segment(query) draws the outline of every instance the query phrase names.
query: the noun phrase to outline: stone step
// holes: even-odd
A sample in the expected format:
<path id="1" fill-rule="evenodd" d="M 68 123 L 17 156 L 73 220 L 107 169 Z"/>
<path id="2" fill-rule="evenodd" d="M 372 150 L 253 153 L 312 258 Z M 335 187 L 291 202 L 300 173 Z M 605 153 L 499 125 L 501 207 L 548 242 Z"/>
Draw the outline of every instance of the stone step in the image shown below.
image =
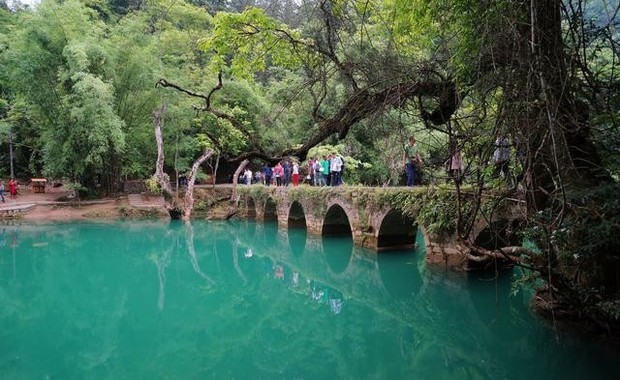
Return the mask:
<path id="1" fill-rule="evenodd" d="M 165 204 L 164 198 L 161 196 L 147 196 L 140 194 L 128 194 L 128 200 L 129 204 L 133 207 L 140 208 L 159 208 L 164 206 Z"/>

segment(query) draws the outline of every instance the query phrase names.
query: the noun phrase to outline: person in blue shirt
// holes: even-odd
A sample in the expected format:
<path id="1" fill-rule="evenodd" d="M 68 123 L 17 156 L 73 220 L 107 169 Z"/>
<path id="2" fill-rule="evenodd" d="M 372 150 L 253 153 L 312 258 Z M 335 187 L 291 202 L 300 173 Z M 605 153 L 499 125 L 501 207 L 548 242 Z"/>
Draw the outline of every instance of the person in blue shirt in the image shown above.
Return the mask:
<path id="1" fill-rule="evenodd" d="M 269 186 L 272 180 L 273 172 L 273 170 L 266 162 L 263 166 L 262 170 L 264 178 L 264 184 L 267 186 Z"/>

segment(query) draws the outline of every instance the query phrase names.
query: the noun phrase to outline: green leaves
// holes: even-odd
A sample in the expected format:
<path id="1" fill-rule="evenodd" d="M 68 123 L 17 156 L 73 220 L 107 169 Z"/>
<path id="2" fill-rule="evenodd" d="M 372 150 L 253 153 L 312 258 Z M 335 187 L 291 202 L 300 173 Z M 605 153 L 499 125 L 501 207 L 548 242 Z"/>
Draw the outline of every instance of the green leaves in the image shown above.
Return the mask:
<path id="1" fill-rule="evenodd" d="M 121 155 L 125 146 L 125 136 L 122 130 L 124 123 L 114 112 L 112 87 L 91 74 L 83 73 L 78 73 L 73 76 L 74 81 L 73 92 L 65 97 L 63 102 L 66 108 L 68 116 L 67 120 L 60 124 L 60 128 L 46 133 L 48 137 L 46 147 L 48 165 L 47 170 L 50 175 L 57 177 L 65 176 L 79 180 L 91 178 L 105 169 L 110 158 Z"/>
<path id="2" fill-rule="evenodd" d="M 200 41 L 199 46 L 204 52 L 214 52 L 209 64 L 211 70 L 220 71 L 228 67 L 235 77 L 251 80 L 256 72 L 264 71 L 270 65 L 280 66 L 290 68 L 299 67 L 302 62 L 301 56 L 305 54 L 304 42 L 301 38 L 299 32 L 292 30 L 269 17 L 260 8 L 248 8 L 241 14 L 221 12 L 216 15 L 213 20 L 214 27 L 210 35 Z"/>

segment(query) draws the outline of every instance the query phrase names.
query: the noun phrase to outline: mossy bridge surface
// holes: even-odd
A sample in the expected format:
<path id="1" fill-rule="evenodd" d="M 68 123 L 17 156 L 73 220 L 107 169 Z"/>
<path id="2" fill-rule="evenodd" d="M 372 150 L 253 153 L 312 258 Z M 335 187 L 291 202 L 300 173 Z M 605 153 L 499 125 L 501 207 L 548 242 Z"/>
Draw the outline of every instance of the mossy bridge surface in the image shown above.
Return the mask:
<path id="1" fill-rule="evenodd" d="M 453 188 L 356 187 L 347 186 L 339 187 L 267 187 L 259 185 L 239 186 L 239 216 L 260 221 L 277 221 L 279 228 L 306 228 L 310 235 L 321 236 L 350 234 L 355 245 L 379 252 L 410 249 L 414 247 L 418 230 L 424 235 L 427 261 L 466 268 L 471 247 L 463 242 L 476 243 L 491 249 L 518 244 L 511 233 L 522 214 L 522 202 L 488 194 L 482 197 L 473 193 L 462 193 L 458 201 L 461 208 L 461 218 L 471 225 L 469 236 L 457 238 L 456 227 L 457 213 L 457 194 Z M 476 213 L 471 213 L 473 202 L 477 202 Z"/>

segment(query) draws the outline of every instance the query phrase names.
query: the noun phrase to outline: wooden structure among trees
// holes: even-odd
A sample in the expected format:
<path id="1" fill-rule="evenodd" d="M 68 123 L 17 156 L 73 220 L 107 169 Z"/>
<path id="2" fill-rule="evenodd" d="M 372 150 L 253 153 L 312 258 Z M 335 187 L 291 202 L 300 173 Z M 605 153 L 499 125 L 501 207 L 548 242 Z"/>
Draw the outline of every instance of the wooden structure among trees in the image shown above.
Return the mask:
<path id="1" fill-rule="evenodd" d="M 47 181 L 46 179 L 42 178 L 32 178 L 31 181 L 31 187 L 33 192 L 36 193 L 45 193 L 45 189 Z"/>

